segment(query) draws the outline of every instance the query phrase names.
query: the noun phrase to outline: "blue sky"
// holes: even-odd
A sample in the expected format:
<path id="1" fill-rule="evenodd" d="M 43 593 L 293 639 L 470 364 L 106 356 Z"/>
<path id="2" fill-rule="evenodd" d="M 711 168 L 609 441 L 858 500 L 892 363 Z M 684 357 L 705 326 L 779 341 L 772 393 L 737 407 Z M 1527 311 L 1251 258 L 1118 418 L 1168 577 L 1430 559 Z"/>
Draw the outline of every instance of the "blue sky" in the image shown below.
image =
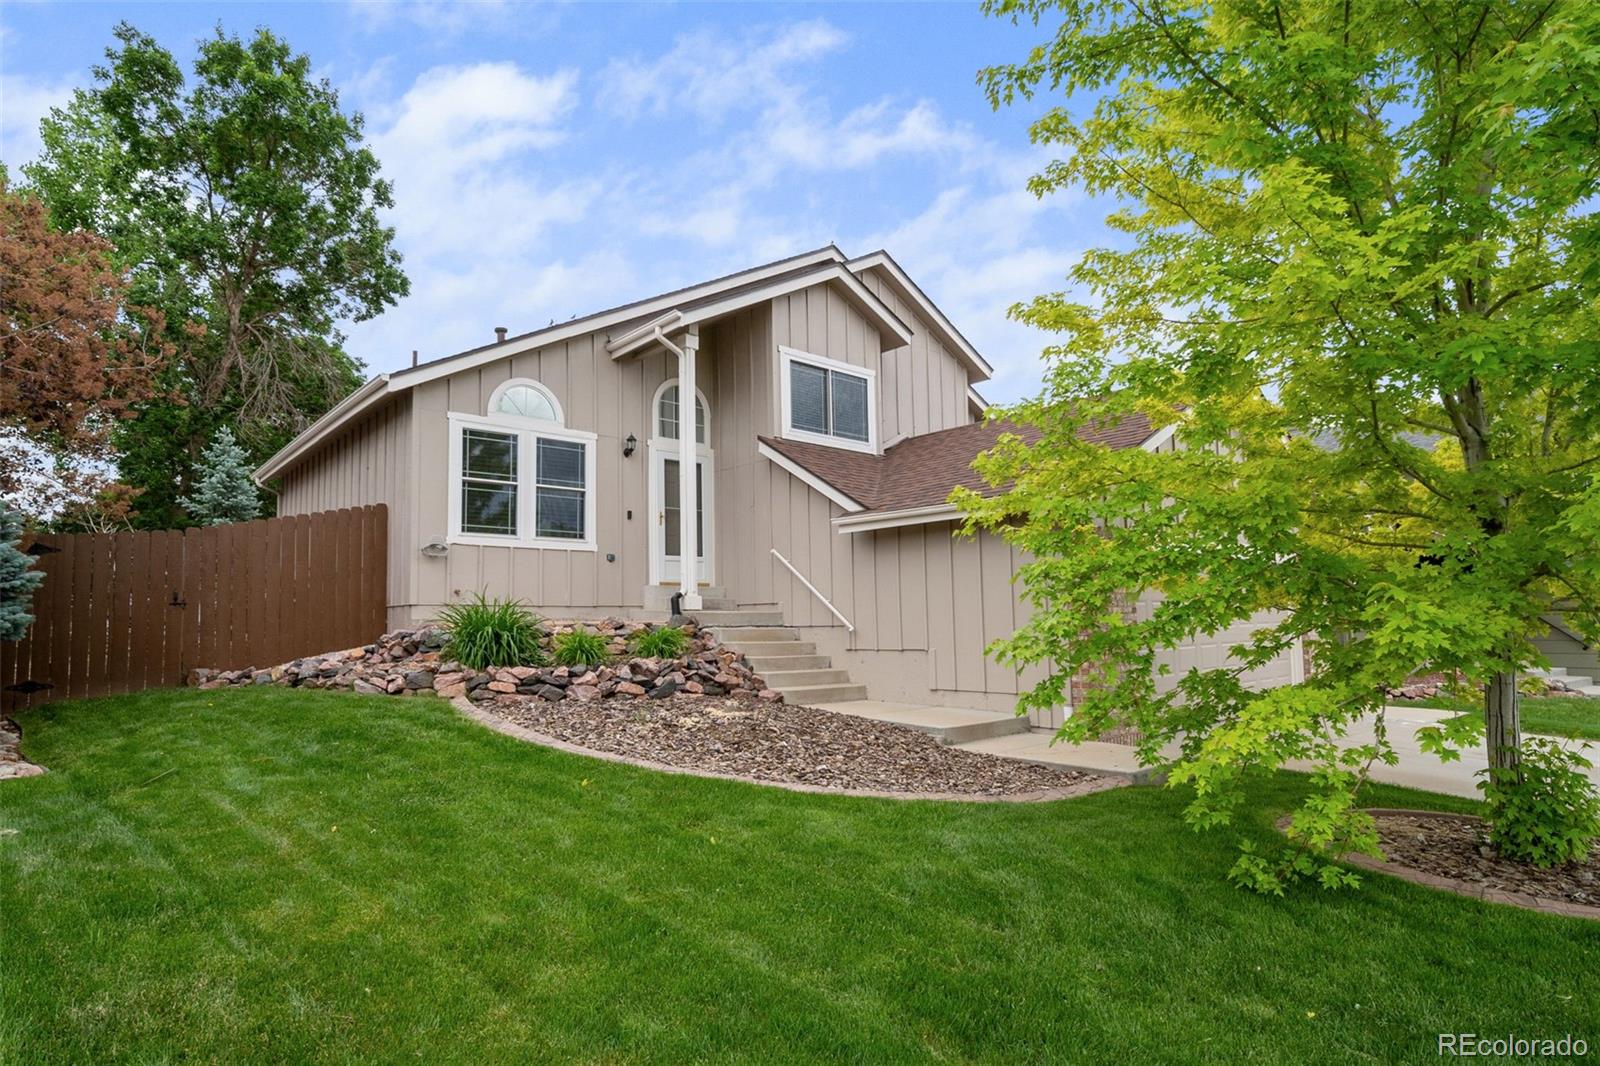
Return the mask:
<path id="1" fill-rule="evenodd" d="M 1070 193 L 1038 202 L 1023 185 L 1048 157 L 1027 143 L 1026 125 L 1041 103 L 992 113 L 974 81 L 980 66 L 1021 58 L 1045 31 L 985 18 L 973 4 L 666 5 L 333 3 L 9 4 L 0 15 L 0 156 L 13 170 L 36 152 L 39 115 L 88 81 L 121 18 L 154 35 L 188 66 L 195 42 L 217 25 L 241 34 L 263 25 L 288 38 L 339 91 L 343 105 L 367 115 L 370 142 L 396 188 L 395 225 L 413 295 L 374 321 L 348 325 L 349 349 L 374 371 L 398 368 L 419 348 L 424 359 L 484 343 L 498 324 L 515 333 L 834 241 L 851 255 L 885 246 L 998 368 L 988 398 L 1006 401 L 1037 390 L 1042 336 L 1005 319 L 1011 303 L 1063 286 L 1065 272 L 1085 249 L 1106 242 L 1102 207 Z"/>

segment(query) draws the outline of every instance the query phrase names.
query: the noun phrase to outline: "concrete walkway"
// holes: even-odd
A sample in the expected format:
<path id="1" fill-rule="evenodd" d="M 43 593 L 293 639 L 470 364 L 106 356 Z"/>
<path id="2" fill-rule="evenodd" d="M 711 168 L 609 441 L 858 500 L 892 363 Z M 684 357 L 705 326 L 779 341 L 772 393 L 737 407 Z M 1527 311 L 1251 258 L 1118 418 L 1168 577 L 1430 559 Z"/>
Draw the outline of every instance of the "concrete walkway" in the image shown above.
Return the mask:
<path id="1" fill-rule="evenodd" d="M 1055 742 L 1053 731 L 1028 729 L 1025 720 L 1006 713 L 962 708 L 862 700 L 818 705 L 820 709 L 900 724 L 938 736 L 956 748 L 1024 761 L 1120 777 L 1142 783 L 1151 780 L 1152 771 L 1139 765 L 1133 747 L 1099 742 L 1075 744 Z M 1394 766 L 1375 764 L 1369 776 L 1375 781 L 1471 798 L 1480 798 L 1476 774 L 1488 765 L 1481 745 L 1463 752 L 1460 759 L 1447 763 L 1423 751 L 1415 735 L 1417 729 L 1449 719 L 1458 712 L 1391 705 L 1385 714 L 1389 740 L 1400 761 Z M 1375 739 L 1371 718 L 1353 724 L 1346 739 L 1347 746 L 1365 745 Z M 1597 765 L 1586 772 L 1590 779 L 1600 788 L 1600 742 L 1589 742 L 1587 757 Z M 1310 770 L 1309 763 L 1290 763 L 1290 769 Z M 1583 741 L 1566 741 L 1582 750 Z"/>
<path id="2" fill-rule="evenodd" d="M 1415 736 L 1419 728 L 1440 723 L 1457 715 L 1455 711 L 1399 706 L 1389 706 L 1385 716 L 1389 741 L 1400 761 L 1394 767 L 1375 763 L 1370 775 L 1375 781 L 1477 799 L 1482 795 L 1477 788 L 1478 772 L 1487 768 L 1487 759 L 1482 744 L 1462 751 L 1460 759 L 1444 763 L 1435 755 L 1423 751 Z M 1373 720 L 1369 718 L 1353 724 L 1346 739 L 1348 746 L 1358 746 L 1374 740 Z M 1600 743 L 1557 738 L 1566 746 L 1578 748 L 1591 762 L 1600 763 Z M 1600 787 L 1600 764 L 1585 772 L 1590 780 Z M 1289 764 L 1292 769 L 1310 769 L 1307 764 Z"/>

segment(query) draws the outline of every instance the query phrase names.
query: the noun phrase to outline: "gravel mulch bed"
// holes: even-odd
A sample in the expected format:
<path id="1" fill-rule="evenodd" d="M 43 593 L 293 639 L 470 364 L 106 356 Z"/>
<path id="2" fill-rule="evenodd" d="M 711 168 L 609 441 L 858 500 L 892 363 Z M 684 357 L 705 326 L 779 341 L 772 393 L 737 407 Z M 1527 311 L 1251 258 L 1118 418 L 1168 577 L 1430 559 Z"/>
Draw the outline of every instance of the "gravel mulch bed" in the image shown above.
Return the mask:
<path id="1" fill-rule="evenodd" d="M 1498 859 L 1483 841 L 1484 827 L 1480 819 L 1456 816 L 1445 818 L 1420 813 L 1373 812 L 1383 850 L 1390 862 L 1436 876 L 1450 878 L 1486 888 L 1591 906 L 1600 906 L 1600 849 L 1594 850 L 1585 863 L 1546 870 Z"/>
<path id="2" fill-rule="evenodd" d="M 1110 783 L 1098 775 L 1019 762 L 945 746 L 929 735 L 899 726 L 801 706 L 773 703 L 742 694 L 719 697 L 676 696 L 660 699 L 548 702 L 535 698 L 506 695 L 479 705 L 504 720 L 581 747 L 691 770 L 734 775 L 755 780 L 849 790 L 1001 797 L 1064 791 L 1093 791 Z"/>

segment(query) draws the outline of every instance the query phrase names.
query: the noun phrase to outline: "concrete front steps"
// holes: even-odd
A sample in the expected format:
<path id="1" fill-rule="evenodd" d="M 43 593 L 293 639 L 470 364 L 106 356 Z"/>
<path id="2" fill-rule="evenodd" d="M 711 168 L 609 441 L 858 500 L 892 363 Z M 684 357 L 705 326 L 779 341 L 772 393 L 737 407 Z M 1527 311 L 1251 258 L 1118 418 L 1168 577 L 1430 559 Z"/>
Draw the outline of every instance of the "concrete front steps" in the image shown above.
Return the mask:
<path id="1" fill-rule="evenodd" d="M 718 641 L 744 654 L 752 667 L 774 691 L 781 692 L 787 702 L 810 706 L 837 701 L 865 700 L 867 687 L 852 682 L 847 671 L 833 668 L 830 657 L 818 654 L 815 643 L 800 640 L 797 632 L 784 626 L 780 610 L 744 609 L 740 610 L 702 610 L 692 614 L 697 624 L 713 633 Z"/>
<path id="2" fill-rule="evenodd" d="M 786 702 L 898 725 L 930 734 L 946 745 L 1000 757 L 1126 778 L 1138 784 L 1150 780 L 1150 771 L 1139 766 L 1133 748 L 1097 742 L 1075 745 L 1052 744 L 1053 732 L 1032 729 L 1027 719 L 1008 712 L 869 700 L 866 686 L 852 682 L 847 671 L 833 668 L 830 657 L 818 653 L 814 643 L 800 640 L 797 632 L 783 625 L 781 611 L 774 609 L 727 609 L 720 603 L 692 614 L 698 625 L 714 634 L 718 642 L 741 652 L 769 687 L 783 694 Z"/>
<path id="3" fill-rule="evenodd" d="M 1531 676 L 1556 681 L 1577 693 L 1591 697 L 1600 697 L 1600 684 L 1596 684 L 1594 678 L 1590 676 L 1570 674 L 1568 668 L 1560 667 L 1552 667 L 1548 669 L 1531 669 L 1526 672 Z"/>

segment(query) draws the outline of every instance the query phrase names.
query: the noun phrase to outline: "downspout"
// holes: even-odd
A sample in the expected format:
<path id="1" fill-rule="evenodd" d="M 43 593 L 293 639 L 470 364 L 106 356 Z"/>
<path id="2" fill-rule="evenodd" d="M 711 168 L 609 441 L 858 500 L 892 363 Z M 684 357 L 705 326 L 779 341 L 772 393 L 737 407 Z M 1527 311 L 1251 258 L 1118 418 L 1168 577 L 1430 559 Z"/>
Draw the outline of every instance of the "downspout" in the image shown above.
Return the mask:
<path id="1" fill-rule="evenodd" d="M 679 410 L 678 423 L 680 515 L 680 584 L 681 608 L 687 611 L 701 610 L 703 602 L 698 590 L 698 468 L 694 434 L 698 402 L 696 382 L 696 359 L 699 342 L 698 325 L 690 325 L 685 332 L 681 347 L 671 342 L 659 325 L 653 330 L 655 340 L 679 358 Z"/>

